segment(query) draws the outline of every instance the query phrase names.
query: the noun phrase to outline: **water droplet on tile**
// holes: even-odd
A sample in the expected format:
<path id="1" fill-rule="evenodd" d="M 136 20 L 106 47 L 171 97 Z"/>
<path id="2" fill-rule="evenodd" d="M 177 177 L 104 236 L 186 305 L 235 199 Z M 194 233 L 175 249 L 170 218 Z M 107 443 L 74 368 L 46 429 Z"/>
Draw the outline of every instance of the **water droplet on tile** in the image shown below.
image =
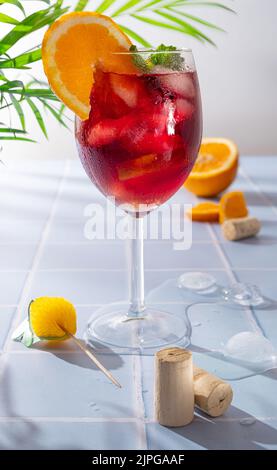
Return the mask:
<path id="1" fill-rule="evenodd" d="M 96 405 L 96 403 L 94 402 L 92 402 L 90 403 L 89 404 L 90 407 L 95 407 Z"/>
<path id="2" fill-rule="evenodd" d="M 203 272 L 187 272 L 183 274 L 178 278 L 178 287 L 194 291 L 206 291 L 216 286 L 216 279 L 211 274 Z"/>
<path id="3" fill-rule="evenodd" d="M 252 418 L 248 417 L 250 418 L 244 418 L 239 421 L 240 425 L 246 426 L 250 426 L 254 424 L 255 424 L 256 420 L 257 419 L 250 417 Z"/>
<path id="4" fill-rule="evenodd" d="M 202 326 L 202 323 L 198 322 L 194 322 L 196 323 L 192 323 L 192 327 L 197 327 Z"/>

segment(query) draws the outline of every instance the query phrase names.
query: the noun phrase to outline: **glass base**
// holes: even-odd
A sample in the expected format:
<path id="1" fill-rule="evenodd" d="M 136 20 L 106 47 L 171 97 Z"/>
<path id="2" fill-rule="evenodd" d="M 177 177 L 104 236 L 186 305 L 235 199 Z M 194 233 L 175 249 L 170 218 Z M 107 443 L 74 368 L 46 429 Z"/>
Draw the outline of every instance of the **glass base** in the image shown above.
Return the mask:
<path id="1" fill-rule="evenodd" d="M 88 324 L 85 336 L 86 340 L 92 347 L 102 349 L 109 348 L 117 352 L 124 354 L 134 354 L 139 353 L 147 355 L 151 355 L 160 349 L 171 346 L 187 347 L 190 343 L 191 331 L 190 323 L 184 313 L 184 317 L 164 311 L 154 307 L 148 308 L 138 317 L 133 317 L 127 314 L 129 306 L 129 303 L 114 303 L 100 308 L 93 315 Z"/>

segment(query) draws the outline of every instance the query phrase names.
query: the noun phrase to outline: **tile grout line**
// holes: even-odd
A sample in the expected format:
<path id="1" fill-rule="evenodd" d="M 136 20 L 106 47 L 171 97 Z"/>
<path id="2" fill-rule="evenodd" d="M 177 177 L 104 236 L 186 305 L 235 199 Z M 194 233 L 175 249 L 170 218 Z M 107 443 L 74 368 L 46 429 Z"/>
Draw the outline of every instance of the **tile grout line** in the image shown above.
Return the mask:
<path id="1" fill-rule="evenodd" d="M 68 272 L 121 272 L 123 273 L 128 272 L 127 268 L 87 268 L 48 268 L 46 269 L 37 269 L 38 273 Z M 223 267 L 216 267 L 216 268 L 205 266 L 197 266 L 189 267 L 188 264 L 185 268 L 181 267 L 173 268 L 146 268 L 145 271 L 146 273 L 171 272 L 198 271 L 199 270 L 220 272 L 227 270 Z M 236 271 L 255 271 L 261 272 L 268 271 L 273 272 L 277 271 L 277 267 L 237 267 L 235 266 L 232 268 Z M 0 273 L 26 273 L 26 274 L 30 273 L 30 269 L 10 269 L 12 270 L 4 269 L 0 269 Z M 18 304 L 0 304 L 0 306 L 15 306 Z"/>
<path id="2" fill-rule="evenodd" d="M 60 246 L 67 247 L 77 246 L 97 247 L 100 245 L 123 245 L 126 240 L 115 239 L 115 240 L 106 238 L 104 239 L 84 241 L 51 241 L 46 244 L 50 247 L 56 247 Z M 9 242 L 0 240 L 0 249 L 3 245 L 4 247 L 9 246 L 29 246 L 36 245 L 36 241 L 13 241 Z M 149 247 L 153 244 L 170 244 L 177 242 L 173 239 L 144 239 L 145 244 Z M 213 244 L 211 240 L 200 239 L 192 242 L 192 245 L 208 245 Z M 265 244 L 270 243 L 277 240 L 273 236 L 273 238 L 265 241 Z M 223 240 L 218 243 L 226 244 L 227 243 Z M 189 241 L 188 239 L 184 241 Z"/>
<path id="3" fill-rule="evenodd" d="M 136 399 L 137 401 L 139 414 L 137 424 L 138 422 L 139 442 L 139 448 L 145 450 L 148 448 L 147 444 L 147 440 L 145 420 L 145 408 L 143 399 L 142 380 L 142 373 L 143 375 L 142 366 L 141 355 L 133 354 L 133 368 L 135 387 Z"/>
<path id="4" fill-rule="evenodd" d="M 277 214 L 277 209 L 272 203 L 272 202 L 261 189 L 258 184 L 255 183 L 244 168 L 240 168 L 240 171 L 243 178 L 253 187 L 255 191 L 266 204 L 266 207 L 269 207 L 276 216 Z M 254 307 L 249 307 L 249 312 L 250 310 L 251 314 L 259 328 L 259 332 L 261 332 L 263 336 L 267 338 L 267 336 L 256 314 Z"/>
<path id="5" fill-rule="evenodd" d="M 0 423 L 11 422 L 19 423 L 29 421 L 34 422 L 45 423 L 49 422 L 74 423 L 95 423 L 104 422 L 112 423 L 110 422 L 119 423 L 137 423 L 138 419 L 135 417 L 46 417 L 42 416 L 42 417 L 37 416 L 32 417 L 18 416 L 5 417 L 1 416 L 0 419 Z"/>
<path id="6" fill-rule="evenodd" d="M 46 240 L 48 236 L 50 228 L 58 201 L 60 195 L 69 169 L 69 164 L 67 160 L 64 166 L 63 174 L 60 179 L 56 193 L 50 210 L 49 215 L 46 221 L 43 229 L 41 235 L 32 263 L 31 268 L 29 271 L 20 296 L 17 308 L 12 321 L 9 334 L 7 336 L 3 349 L 4 352 L 8 352 L 10 348 L 12 343 L 11 336 L 11 332 L 17 325 L 21 310 L 25 303 L 29 294 L 32 283 L 39 264 L 40 260 Z"/>
<path id="7" fill-rule="evenodd" d="M 64 416 L 59 417 L 31 416 L 0 416 L 0 423 L 4 423 L 8 422 L 13 423 L 31 422 L 44 423 L 133 423 L 137 424 L 140 420 L 136 417 L 111 417 L 107 416 L 99 417 L 76 417 Z M 229 423 L 240 423 L 242 418 L 238 418 L 216 417 L 218 418 L 211 418 L 214 423 L 218 422 Z M 266 422 L 277 421 L 277 416 L 253 416 L 258 421 L 264 421 Z M 142 420 L 145 425 L 150 424 L 158 424 L 156 420 L 152 418 L 146 418 Z M 195 416 L 193 421 L 195 422 L 200 421 L 198 416 Z M 200 422 L 202 422 L 202 416 Z"/>
<path id="8" fill-rule="evenodd" d="M 241 173 L 245 180 L 249 182 L 253 187 L 259 195 L 262 200 L 264 200 L 265 203 L 266 201 L 266 205 L 271 208 L 275 215 L 277 215 L 277 209 L 270 199 L 259 186 L 259 185 L 252 180 L 252 179 L 247 173 L 244 168 L 241 168 Z"/>
<path id="9" fill-rule="evenodd" d="M 225 268 L 227 275 L 232 283 L 237 282 L 239 282 L 237 278 L 223 249 L 218 242 L 218 240 L 213 228 L 211 224 L 209 222 L 208 227 L 208 228 L 216 250 Z M 255 332 L 263 335 L 264 337 L 264 332 L 263 332 L 255 318 L 251 309 L 247 307 L 247 310 L 246 308 L 247 316 Z"/>

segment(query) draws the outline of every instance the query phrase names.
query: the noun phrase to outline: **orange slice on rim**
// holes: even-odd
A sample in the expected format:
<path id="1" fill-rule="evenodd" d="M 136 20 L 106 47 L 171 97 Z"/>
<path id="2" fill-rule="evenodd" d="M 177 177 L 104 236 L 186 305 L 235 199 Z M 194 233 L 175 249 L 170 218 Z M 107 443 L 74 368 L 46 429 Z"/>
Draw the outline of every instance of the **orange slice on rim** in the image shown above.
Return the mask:
<path id="1" fill-rule="evenodd" d="M 107 71 L 112 71 L 118 73 L 125 73 L 136 72 L 131 57 L 124 55 L 113 56 L 112 52 L 124 52 L 129 50 L 131 43 L 128 37 L 124 34 L 116 23 L 109 17 L 92 12 L 72 12 L 62 16 L 52 24 L 44 36 L 42 47 L 42 58 L 45 73 L 52 89 L 63 102 L 82 119 L 88 118 L 90 109 L 90 94 L 93 83 L 93 72 L 97 64 Z"/>

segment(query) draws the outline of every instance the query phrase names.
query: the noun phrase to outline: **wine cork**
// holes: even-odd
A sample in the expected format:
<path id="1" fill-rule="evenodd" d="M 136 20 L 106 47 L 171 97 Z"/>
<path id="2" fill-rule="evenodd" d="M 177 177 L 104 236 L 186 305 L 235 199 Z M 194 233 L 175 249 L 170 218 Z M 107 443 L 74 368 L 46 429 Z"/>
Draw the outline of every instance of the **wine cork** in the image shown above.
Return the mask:
<path id="1" fill-rule="evenodd" d="M 175 427 L 187 425 L 193 420 L 194 412 L 194 397 L 193 372 L 192 353 L 186 350 L 179 348 L 168 348 L 157 352 L 155 355 L 155 413 L 157 421 L 162 425 L 166 426 Z"/>
<path id="2" fill-rule="evenodd" d="M 205 413 L 213 417 L 217 417 L 223 414 L 231 404 L 233 396 L 233 392 L 231 386 L 217 377 L 198 367 L 194 366 L 193 370 L 194 386 L 195 404 Z"/>
<path id="3" fill-rule="evenodd" d="M 260 221 L 257 218 L 248 216 L 248 217 L 239 218 L 226 220 L 222 225 L 222 232 L 224 236 L 227 240 L 233 241 L 242 239 L 254 236 L 260 231 L 261 225 Z"/>

